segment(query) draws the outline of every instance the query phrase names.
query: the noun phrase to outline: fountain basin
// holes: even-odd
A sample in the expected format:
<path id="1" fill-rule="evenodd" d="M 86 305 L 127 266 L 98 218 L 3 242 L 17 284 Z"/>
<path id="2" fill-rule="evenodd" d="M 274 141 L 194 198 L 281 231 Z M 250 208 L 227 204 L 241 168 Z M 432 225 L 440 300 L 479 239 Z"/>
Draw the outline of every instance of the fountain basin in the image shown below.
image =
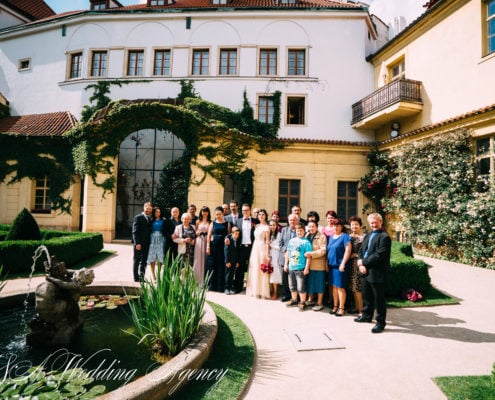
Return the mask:
<path id="1" fill-rule="evenodd" d="M 198 370 L 208 358 L 217 333 L 217 321 L 215 313 L 206 302 L 204 312 L 199 331 L 187 347 L 171 360 L 149 373 L 134 380 L 126 385 L 98 397 L 102 399 L 162 399 L 171 395 L 187 382 L 183 375 L 190 371 Z M 138 284 L 131 284 L 123 286 L 118 286 L 113 282 L 98 282 L 84 288 L 81 293 L 85 295 L 96 294 L 111 294 L 115 295 L 132 294 L 139 294 L 140 288 Z M 5 308 L 21 304 L 26 300 L 26 292 L 12 292 L 7 294 L 0 294 L 0 308 Z M 34 302 L 34 292 L 28 295 L 30 301 Z"/>

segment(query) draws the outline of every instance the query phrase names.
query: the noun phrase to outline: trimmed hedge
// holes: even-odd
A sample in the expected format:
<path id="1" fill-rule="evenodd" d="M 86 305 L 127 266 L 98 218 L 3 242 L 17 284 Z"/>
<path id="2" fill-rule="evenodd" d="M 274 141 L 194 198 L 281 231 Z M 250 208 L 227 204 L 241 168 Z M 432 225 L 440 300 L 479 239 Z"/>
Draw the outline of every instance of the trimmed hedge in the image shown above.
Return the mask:
<path id="1" fill-rule="evenodd" d="M 23 241 L 4 241 L 0 242 L 0 259 L 7 272 L 26 272 L 30 271 L 33 263 L 33 256 L 37 248 L 41 245 L 46 245 L 51 256 L 55 255 L 59 261 L 65 262 L 68 268 L 79 262 L 97 254 L 103 249 L 103 237 L 101 233 L 90 233 L 55 231 L 41 230 L 43 239 L 40 241 L 29 240 Z M 44 270 L 43 261 L 46 261 L 46 256 L 44 255 L 37 260 L 36 266 L 36 270 Z"/>
<path id="2" fill-rule="evenodd" d="M 401 297 L 402 290 L 412 288 L 424 295 L 428 293 L 431 288 L 431 281 L 428 270 L 428 266 L 424 261 L 413 258 L 413 251 L 411 245 L 393 241 L 392 243 L 391 264 L 388 274 L 386 293 L 388 297 Z"/>

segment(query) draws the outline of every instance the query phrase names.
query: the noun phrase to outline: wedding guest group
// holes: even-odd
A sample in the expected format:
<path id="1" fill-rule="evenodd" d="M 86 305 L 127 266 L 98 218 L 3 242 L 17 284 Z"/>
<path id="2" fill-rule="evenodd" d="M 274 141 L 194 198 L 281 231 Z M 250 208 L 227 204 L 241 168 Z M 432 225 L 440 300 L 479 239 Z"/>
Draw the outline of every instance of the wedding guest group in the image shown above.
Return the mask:
<path id="1" fill-rule="evenodd" d="M 320 226 L 319 212 L 313 210 L 308 212 L 305 219 L 301 218 L 302 210 L 299 205 L 293 205 L 285 226 L 280 221 L 280 213 L 277 209 L 270 212 L 261 207 L 251 208 L 250 204 L 245 203 L 240 206 L 236 199 L 215 208 L 212 217 L 209 206 L 202 206 L 197 216 L 196 206 L 191 204 L 181 216 L 178 207 L 172 207 L 169 218 L 164 217 L 161 209 L 146 202 L 143 207 L 143 212 L 134 217 L 132 235 L 134 247 L 133 274 L 136 281 L 143 280 L 148 263 L 151 270 L 151 280 L 156 281 L 156 265 L 159 273 L 167 259 L 182 258 L 185 266 L 192 269 L 197 283 L 202 286 L 208 283 L 208 290 L 234 295 L 245 291 L 245 295 L 266 300 L 280 300 L 287 303 L 288 307 L 297 306 L 300 311 L 310 309 L 317 312 L 329 307 L 329 314 L 342 318 L 346 313 L 357 314 L 355 321 L 359 323 L 372 321 L 376 309 L 376 324 L 372 329 L 372 333 L 380 333 L 385 329 L 386 321 L 385 287 L 390 260 L 391 240 L 383 228 L 383 218 L 377 213 L 370 214 L 367 219 L 371 232 L 367 235 L 363 234 L 362 220 L 355 215 L 344 222 L 333 209 L 325 212 L 325 224 Z M 256 218 L 252 215 L 251 210 L 256 212 Z"/>

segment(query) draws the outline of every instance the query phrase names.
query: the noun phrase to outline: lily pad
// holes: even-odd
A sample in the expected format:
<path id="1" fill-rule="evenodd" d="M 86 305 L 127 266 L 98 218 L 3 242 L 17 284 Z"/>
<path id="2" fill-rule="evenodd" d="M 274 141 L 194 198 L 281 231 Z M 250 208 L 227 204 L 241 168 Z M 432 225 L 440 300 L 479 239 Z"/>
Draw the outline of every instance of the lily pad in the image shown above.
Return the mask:
<path id="1" fill-rule="evenodd" d="M 110 309 L 109 310 L 118 308 L 118 306 L 114 304 L 108 304 L 106 307 L 106 309 Z"/>
<path id="2" fill-rule="evenodd" d="M 103 301 L 95 304 L 95 308 L 102 308 L 106 307 L 108 303 L 106 302 L 108 301 Z"/>

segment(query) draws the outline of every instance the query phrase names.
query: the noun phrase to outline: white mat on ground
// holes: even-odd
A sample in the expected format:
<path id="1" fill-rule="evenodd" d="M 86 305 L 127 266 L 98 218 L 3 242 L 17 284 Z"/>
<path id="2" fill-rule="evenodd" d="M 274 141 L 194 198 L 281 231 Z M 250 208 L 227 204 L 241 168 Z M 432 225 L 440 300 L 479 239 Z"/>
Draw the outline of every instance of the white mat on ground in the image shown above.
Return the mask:
<path id="1" fill-rule="evenodd" d="M 340 349 L 345 348 L 327 328 L 323 327 L 319 327 L 303 326 L 304 327 L 285 328 L 284 330 L 297 351 L 325 350 L 326 349 Z"/>

